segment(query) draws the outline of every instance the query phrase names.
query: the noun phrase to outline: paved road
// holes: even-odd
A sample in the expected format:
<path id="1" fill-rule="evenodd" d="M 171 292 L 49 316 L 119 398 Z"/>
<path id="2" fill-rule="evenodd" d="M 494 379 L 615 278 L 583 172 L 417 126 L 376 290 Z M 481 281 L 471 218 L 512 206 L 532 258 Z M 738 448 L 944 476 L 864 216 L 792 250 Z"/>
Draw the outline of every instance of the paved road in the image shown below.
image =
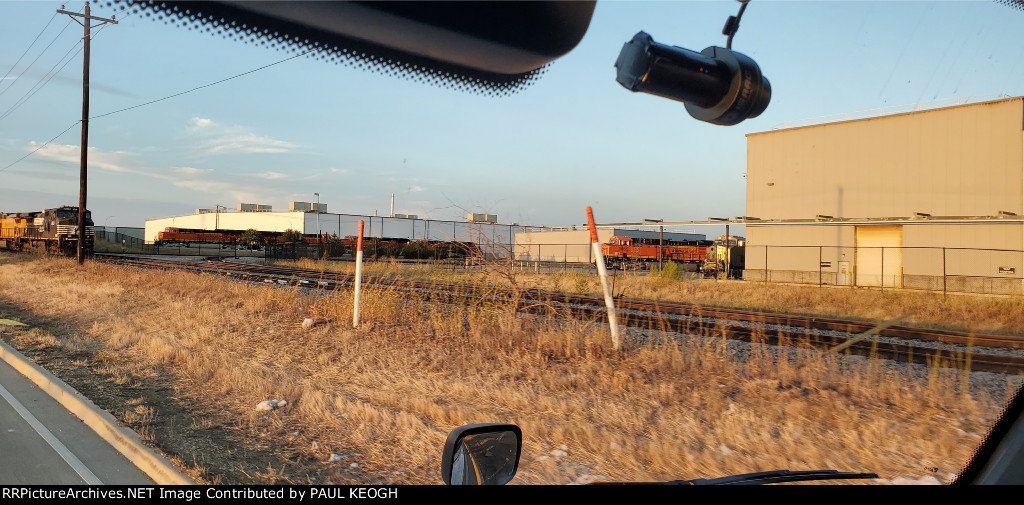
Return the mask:
<path id="1" fill-rule="evenodd" d="M 102 484 L 134 485 L 153 484 L 152 480 L 75 416 L 4 361 L 0 359 L 0 485 L 41 484 Z"/>

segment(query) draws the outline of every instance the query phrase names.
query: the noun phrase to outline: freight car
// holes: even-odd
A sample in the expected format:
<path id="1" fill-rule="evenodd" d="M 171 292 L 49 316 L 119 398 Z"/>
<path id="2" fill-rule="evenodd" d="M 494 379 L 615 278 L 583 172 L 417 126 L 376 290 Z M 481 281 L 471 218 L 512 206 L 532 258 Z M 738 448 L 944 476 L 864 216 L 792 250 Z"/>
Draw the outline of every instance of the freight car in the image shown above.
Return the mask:
<path id="1" fill-rule="evenodd" d="M 612 236 L 608 243 L 602 244 L 602 253 L 609 266 L 624 266 L 630 263 L 646 263 L 662 261 L 672 261 L 677 263 L 688 264 L 695 267 L 705 260 L 708 249 L 712 247 L 712 241 L 704 240 L 661 240 L 654 238 L 639 238 L 624 236 Z"/>
<path id="2" fill-rule="evenodd" d="M 241 244 L 241 237 L 246 232 L 238 230 L 217 230 L 185 229 L 174 227 L 169 227 L 158 233 L 156 245 L 177 244 L 187 245 L 192 244 Z M 309 244 L 329 243 L 330 239 L 329 235 L 303 235 L 303 242 Z M 274 244 L 281 243 L 283 232 L 262 232 L 265 244 Z M 356 243 L 353 238 L 352 244 Z"/>
<path id="3" fill-rule="evenodd" d="M 701 273 L 705 276 L 715 277 L 724 274 L 729 278 L 741 278 L 745 263 L 745 237 L 729 235 L 716 238 L 713 246 L 708 248 L 706 255 L 700 269 Z"/>
<path id="4" fill-rule="evenodd" d="M 79 236 L 78 221 L 78 207 L 63 206 L 38 212 L 16 213 L 0 213 L 0 245 L 10 250 L 19 251 L 26 249 L 34 249 L 56 254 L 63 254 L 72 256 L 77 254 Z M 83 235 L 83 251 L 87 254 L 93 254 L 95 236 L 91 212 L 85 211 L 85 229 Z"/>

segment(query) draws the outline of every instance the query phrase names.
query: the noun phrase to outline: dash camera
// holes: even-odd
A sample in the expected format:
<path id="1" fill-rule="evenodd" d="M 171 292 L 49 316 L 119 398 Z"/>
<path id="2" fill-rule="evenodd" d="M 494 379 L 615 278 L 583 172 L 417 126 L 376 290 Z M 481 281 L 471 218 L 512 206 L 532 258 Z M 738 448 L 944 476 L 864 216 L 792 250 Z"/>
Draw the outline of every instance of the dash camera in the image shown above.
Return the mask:
<path id="1" fill-rule="evenodd" d="M 735 125 L 746 119 L 756 117 L 766 109 L 771 97 L 770 83 L 754 60 L 743 54 L 726 48 L 711 46 L 698 53 L 684 48 L 656 43 L 649 34 L 641 31 L 624 45 L 615 64 L 618 82 L 630 91 L 647 93 L 683 102 L 690 115 L 699 120 L 720 125 Z"/>

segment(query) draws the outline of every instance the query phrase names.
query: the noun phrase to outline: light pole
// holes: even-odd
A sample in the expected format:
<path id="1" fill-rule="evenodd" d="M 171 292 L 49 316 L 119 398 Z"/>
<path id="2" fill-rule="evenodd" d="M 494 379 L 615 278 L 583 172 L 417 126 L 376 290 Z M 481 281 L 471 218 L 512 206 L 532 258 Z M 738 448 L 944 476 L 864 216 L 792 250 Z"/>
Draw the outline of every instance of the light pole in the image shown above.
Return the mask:
<path id="1" fill-rule="evenodd" d="M 319 193 L 312 193 L 317 199 L 316 205 L 315 212 L 317 216 L 318 240 L 319 241 L 322 235 L 322 231 L 320 228 L 319 216 L 320 210 L 320 206 Z"/>
<path id="2" fill-rule="evenodd" d="M 104 235 L 107 237 L 106 240 L 110 241 L 109 234 L 108 224 L 110 218 L 117 217 L 115 216 L 108 216 L 104 221 Z M 116 229 L 115 231 L 115 237 L 116 235 Z"/>
<path id="3" fill-rule="evenodd" d="M 215 227 L 214 231 L 219 230 L 219 210 L 222 208 L 226 210 L 227 208 L 226 206 L 218 205 L 215 204 Z"/>

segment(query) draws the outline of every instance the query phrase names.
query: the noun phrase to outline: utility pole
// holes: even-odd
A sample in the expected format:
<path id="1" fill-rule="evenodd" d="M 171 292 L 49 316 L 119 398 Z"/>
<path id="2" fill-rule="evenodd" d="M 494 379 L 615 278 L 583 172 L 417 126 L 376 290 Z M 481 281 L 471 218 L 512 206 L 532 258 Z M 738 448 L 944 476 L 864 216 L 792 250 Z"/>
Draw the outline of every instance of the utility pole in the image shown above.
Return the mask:
<path id="1" fill-rule="evenodd" d="M 660 272 L 663 268 L 663 224 L 659 226 L 659 237 L 658 260 L 658 267 Z M 643 218 L 643 224 L 652 223 L 663 223 L 663 219 L 651 219 Z"/>
<path id="2" fill-rule="evenodd" d="M 83 103 L 82 114 L 81 147 L 80 176 L 80 193 L 78 215 L 77 261 L 80 266 L 84 263 L 84 254 L 83 247 L 86 231 L 85 222 L 87 187 L 87 157 L 88 135 L 89 99 L 90 37 L 90 31 L 93 20 L 103 21 L 95 26 L 101 26 L 107 23 L 117 24 L 116 20 L 90 16 L 90 4 L 86 1 L 84 14 L 75 13 L 64 10 L 63 6 L 56 13 L 67 14 L 84 27 Z M 82 17 L 84 22 L 80 21 L 75 17 Z"/>

